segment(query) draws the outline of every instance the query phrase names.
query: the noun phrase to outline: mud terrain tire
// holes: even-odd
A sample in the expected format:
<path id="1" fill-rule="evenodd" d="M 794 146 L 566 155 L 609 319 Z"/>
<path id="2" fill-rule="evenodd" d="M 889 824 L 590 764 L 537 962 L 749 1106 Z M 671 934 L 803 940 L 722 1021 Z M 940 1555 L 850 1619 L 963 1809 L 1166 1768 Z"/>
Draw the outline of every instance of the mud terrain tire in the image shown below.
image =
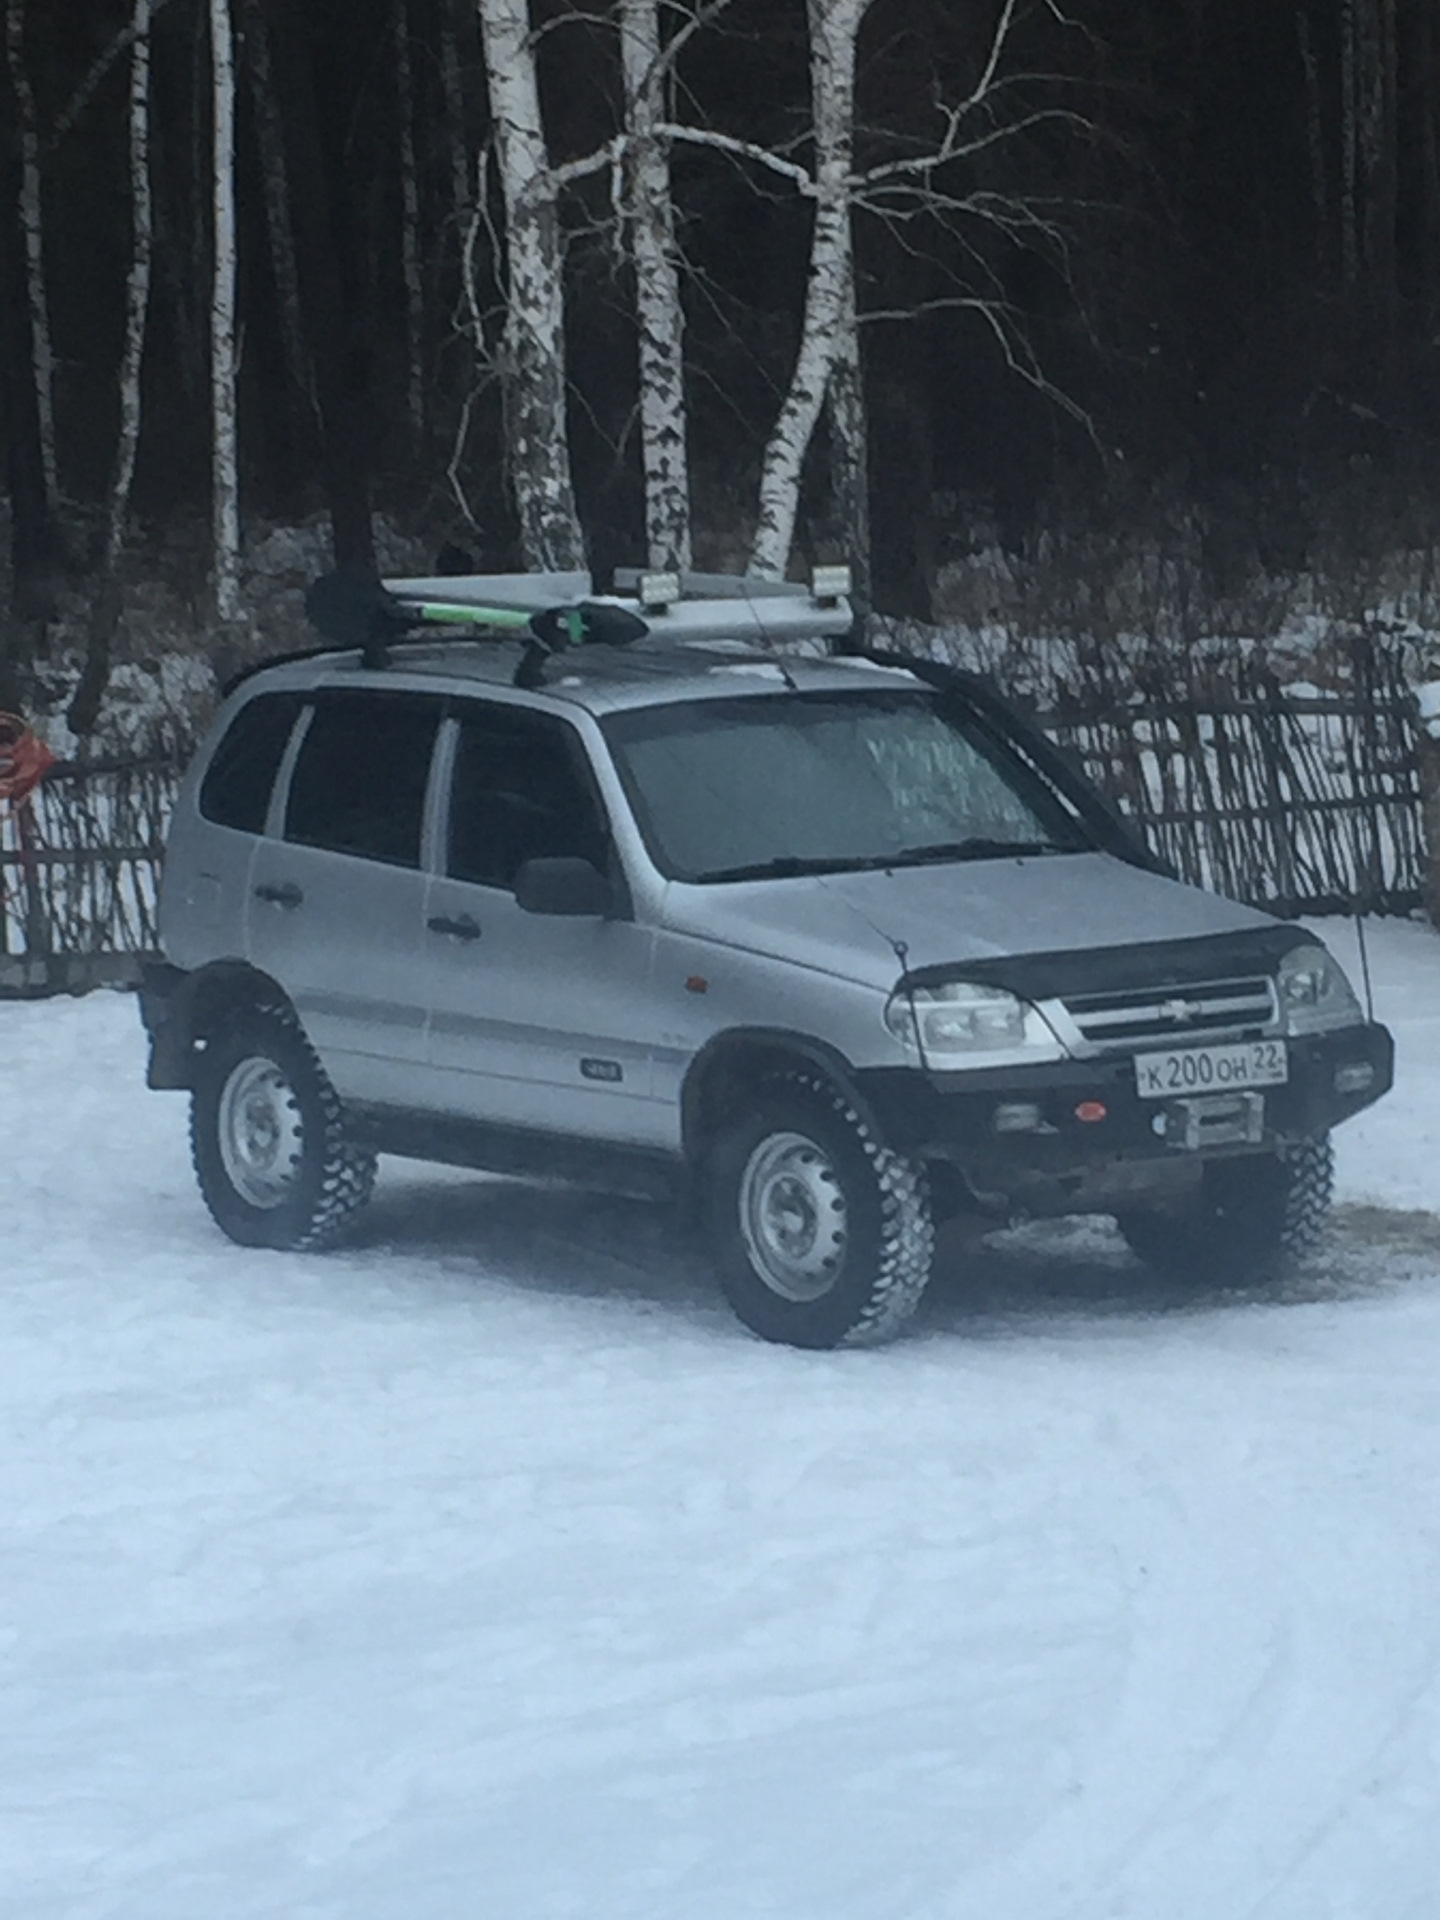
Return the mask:
<path id="1" fill-rule="evenodd" d="M 762 1083 L 751 1106 L 720 1135 L 708 1158 L 704 1180 L 704 1229 L 727 1299 L 742 1322 L 765 1339 L 811 1349 L 879 1343 L 893 1336 L 915 1311 L 930 1275 L 934 1231 L 923 1171 L 882 1145 L 847 1100 L 819 1078 L 796 1073 Z"/>
<path id="2" fill-rule="evenodd" d="M 1329 1134 L 1293 1142 L 1276 1153 L 1212 1162 L 1206 1169 L 1196 1205 L 1180 1213 L 1136 1213 L 1120 1218 L 1121 1230 L 1133 1251 L 1159 1272 L 1189 1280 L 1216 1277 L 1228 1282 L 1276 1279 L 1304 1263 L 1320 1245 L 1327 1224 L 1333 1192 L 1334 1156 Z"/>
<path id="3" fill-rule="evenodd" d="M 370 1196 L 376 1172 L 376 1154 L 349 1136 L 341 1103 L 306 1036 L 289 1008 L 250 1008 L 212 1035 L 198 1063 L 191 1105 L 192 1158 L 202 1195 L 215 1221 L 229 1237 L 244 1246 L 297 1250 L 332 1245 Z"/>

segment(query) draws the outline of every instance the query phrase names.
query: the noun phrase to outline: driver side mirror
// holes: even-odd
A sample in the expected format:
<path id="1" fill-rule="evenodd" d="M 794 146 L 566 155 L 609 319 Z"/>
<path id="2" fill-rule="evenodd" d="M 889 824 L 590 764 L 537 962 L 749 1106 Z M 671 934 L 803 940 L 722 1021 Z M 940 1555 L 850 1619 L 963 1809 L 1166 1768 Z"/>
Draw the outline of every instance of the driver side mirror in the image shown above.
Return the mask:
<path id="1" fill-rule="evenodd" d="M 604 917 L 611 913 L 615 904 L 614 889 L 610 881 L 588 860 L 573 856 L 532 858 L 522 864 L 515 877 L 515 899 L 521 910 L 534 914 L 571 917 Z"/>

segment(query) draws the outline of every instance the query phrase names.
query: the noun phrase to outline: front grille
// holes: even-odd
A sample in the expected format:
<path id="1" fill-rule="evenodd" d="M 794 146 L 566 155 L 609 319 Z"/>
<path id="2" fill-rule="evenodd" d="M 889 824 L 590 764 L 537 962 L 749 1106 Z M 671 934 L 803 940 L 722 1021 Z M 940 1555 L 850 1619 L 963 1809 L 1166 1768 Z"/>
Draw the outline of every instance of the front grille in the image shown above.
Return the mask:
<path id="1" fill-rule="evenodd" d="M 1272 983 L 1264 976 L 1190 984 L 1174 989 L 1133 989 L 1076 995 L 1064 999 L 1063 1006 L 1086 1043 L 1100 1049 L 1129 1048 L 1141 1043 L 1174 1043 L 1219 1036 L 1242 1039 L 1261 1034 L 1276 1017 Z"/>

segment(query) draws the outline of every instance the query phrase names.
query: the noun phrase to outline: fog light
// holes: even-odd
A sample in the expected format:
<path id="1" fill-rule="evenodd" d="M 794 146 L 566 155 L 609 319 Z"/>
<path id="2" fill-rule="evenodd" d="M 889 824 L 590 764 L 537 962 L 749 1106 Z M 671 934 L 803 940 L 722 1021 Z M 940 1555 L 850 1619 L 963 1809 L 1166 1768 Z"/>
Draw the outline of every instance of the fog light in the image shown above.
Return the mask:
<path id="1" fill-rule="evenodd" d="M 1108 1108 L 1103 1102 L 1096 1100 L 1087 1100 L 1079 1103 L 1075 1109 L 1075 1117 L 1083 1123 L 1097 1123 L 1105 1120 L 1108 1116 Z"/>
<path id="2" fill-rule="evenodd" d="M 1039 1106 L 1031 1103 L 1011 1103 L 997 1106 L 993 1116 L 993 1128 L 996 1133 L 1005 1134 L 1035 1132 L 1041 1130 L 1042 1116 Z"/>
<path id="3" fill-rule="evenodd" d="M 1373 1064 L 1362 1062 L 1339 1066 L 1334 1073 L 1334 1090 L 1340 1094 L 1352 1094 L 1365 1092 L 1374 1084 L 1375 1070 Z"/>

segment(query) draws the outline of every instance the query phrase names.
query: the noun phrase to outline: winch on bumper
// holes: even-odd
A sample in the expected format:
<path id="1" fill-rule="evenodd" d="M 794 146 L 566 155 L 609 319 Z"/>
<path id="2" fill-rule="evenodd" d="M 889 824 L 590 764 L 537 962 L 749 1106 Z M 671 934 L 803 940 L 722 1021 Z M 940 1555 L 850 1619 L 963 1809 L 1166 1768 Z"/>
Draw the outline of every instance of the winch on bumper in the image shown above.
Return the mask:
<path id="1" fill-rule="evenodd" d="M 1285 1081 L 1277 1085 L 1142 1091 L 1135 1054 L 973 1070 L 936 1071 L 918 1067 L 862 1070 L 855 1078 L 891 1146 L 910 1157 L 957 1167 L 976 1195 L 1003 1199 L 1032 1211 L 1104 1210 L 1105 1198 L 1133 1198 L 1151 1186 L 1167 1190 L 1184 1182 L 1204 1159 L 1277 1150 L 1289 1140 L 1317 1136 L 1378 1100 L 1393 1084 L 1393 1041 L 1384 1025 L 1368 1023 L 1321 1034 L 1264 1043 L 1284 1052 Z"/>

